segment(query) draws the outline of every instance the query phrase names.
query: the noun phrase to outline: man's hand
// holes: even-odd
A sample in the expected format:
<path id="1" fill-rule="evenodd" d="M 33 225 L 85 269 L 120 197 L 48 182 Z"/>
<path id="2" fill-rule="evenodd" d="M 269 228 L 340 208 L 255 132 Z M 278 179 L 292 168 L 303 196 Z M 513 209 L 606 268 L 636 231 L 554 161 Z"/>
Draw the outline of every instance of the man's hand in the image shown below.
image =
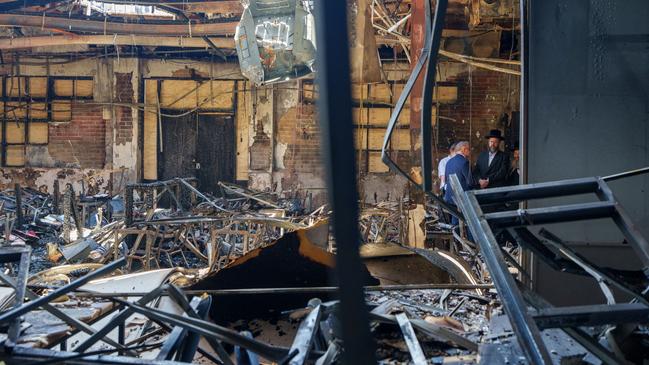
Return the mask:
<path id="1" fill-rule="evenodd" d="M 489 183 L 489 180 L 487 179 L 480 179 L 479 182 L 480 188 L 483 189 L 487 188 Z"/>

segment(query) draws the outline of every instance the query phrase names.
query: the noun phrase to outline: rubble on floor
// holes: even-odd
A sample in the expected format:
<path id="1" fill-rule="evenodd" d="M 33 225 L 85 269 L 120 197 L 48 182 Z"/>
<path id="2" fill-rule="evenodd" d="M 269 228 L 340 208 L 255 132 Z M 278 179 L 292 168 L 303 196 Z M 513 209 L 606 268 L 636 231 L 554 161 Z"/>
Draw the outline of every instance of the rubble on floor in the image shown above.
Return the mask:
<path id="1" fill-rule="evenodd" d="M 81 359 L 85 363 L 109 362 L 134 364 L 169 363 L 235 364 L 302 363 L 330 364 L 339 361 L 342 348 L 336 284 L 332 282 L 336 245 L 329 236 L 329 212 L 325 206 L 307 212 L 304 202 L 279 199 L 273 195 L 223 183 L 218 197 L 197 190 L 194 179 L 180 179 L 127 186 L 124 196 L 76 197 L 69 185 L 59 198 L 22 189 L 23 216 L 16 221 L 16 200 L 11 191 L 0 194 L 0 200 L 13 203 L 3 206 L 6 245 L 0 248 L 0 260 L 6 267 L 0 274 L 0 321 L 5 349 L 0 359 L 7 362 Z M 524 363 L 524 359 L 476 245 L 444 221 L 444 216 L 427 215 L 420 226 L 433 240 L 434 249 L 411 247 L 400 244 L 408 235 L 410 211 L 416 207 L 405 201 L 362 206 L 360 224 L 363 240 L 360 253 L 364 265 L 362 277 L 378 359 L 381 363 L 447 364 Z M 591 354 L 581 346 L 560 345 L 566 335 L 558 330 L 543 331 L 557 361 L 568 359 L 577 363 Z M 507 255 L 517 256 L 519 247 L 510 243 L 502 248 Z"/>

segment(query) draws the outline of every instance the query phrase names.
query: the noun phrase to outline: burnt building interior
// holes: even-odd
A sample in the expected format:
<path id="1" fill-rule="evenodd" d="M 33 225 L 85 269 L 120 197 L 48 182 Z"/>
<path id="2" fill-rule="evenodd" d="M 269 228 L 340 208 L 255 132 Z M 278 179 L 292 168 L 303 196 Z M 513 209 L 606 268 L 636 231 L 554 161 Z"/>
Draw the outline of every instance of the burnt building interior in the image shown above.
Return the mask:
<path id="1" fill-rule="evenodd" d="M 5 364 L 373 364 L 649 364 L 649 22 L 649 2 L 641 0 L 0 0 L 0 363 Z"/>

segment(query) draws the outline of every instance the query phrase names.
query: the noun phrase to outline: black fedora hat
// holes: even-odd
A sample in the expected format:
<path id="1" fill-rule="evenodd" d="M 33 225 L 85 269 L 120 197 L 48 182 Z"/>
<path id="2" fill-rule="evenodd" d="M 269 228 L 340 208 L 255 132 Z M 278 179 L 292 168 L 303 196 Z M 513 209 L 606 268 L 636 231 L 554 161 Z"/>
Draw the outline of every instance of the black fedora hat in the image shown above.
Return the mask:
<path id="1" fill-rule="evenodd" d="M 501 131 L 497 129 L 492 129 L 486 136 L 485 134 L 485 139 L 493 138 L 497 138 L 501 140 L 505 139 L 504 138 Z"/>

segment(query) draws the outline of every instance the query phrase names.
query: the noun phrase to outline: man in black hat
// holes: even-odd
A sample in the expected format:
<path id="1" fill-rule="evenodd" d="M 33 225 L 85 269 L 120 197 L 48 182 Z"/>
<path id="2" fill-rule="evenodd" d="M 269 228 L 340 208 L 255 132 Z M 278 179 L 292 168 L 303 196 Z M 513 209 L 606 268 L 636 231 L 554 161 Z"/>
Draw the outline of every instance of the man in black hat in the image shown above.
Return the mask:
<path id="1" fill-rule="evenodd" d="M 519 185 L 520 176 L 519 155 L 519 145 L 517 141 L 510 149 L 511 153 L 511 160 L 509 169 L 508 174 L 508 185 Z"/>
<path id="2" fill-rule="evenodd" d="M 478 158 L 473 173 L 473 177 L 477 179 L 476 184 L 481 189 L 507 186 L 508 181 L 509 163 L 509 159 L 508 155 L 501 151 L 499 147 L 503 137 L 500 130 L 494 129 L 489 132 L 485 137 L 488 141 L 488 151 L 481 152 Z"/>

